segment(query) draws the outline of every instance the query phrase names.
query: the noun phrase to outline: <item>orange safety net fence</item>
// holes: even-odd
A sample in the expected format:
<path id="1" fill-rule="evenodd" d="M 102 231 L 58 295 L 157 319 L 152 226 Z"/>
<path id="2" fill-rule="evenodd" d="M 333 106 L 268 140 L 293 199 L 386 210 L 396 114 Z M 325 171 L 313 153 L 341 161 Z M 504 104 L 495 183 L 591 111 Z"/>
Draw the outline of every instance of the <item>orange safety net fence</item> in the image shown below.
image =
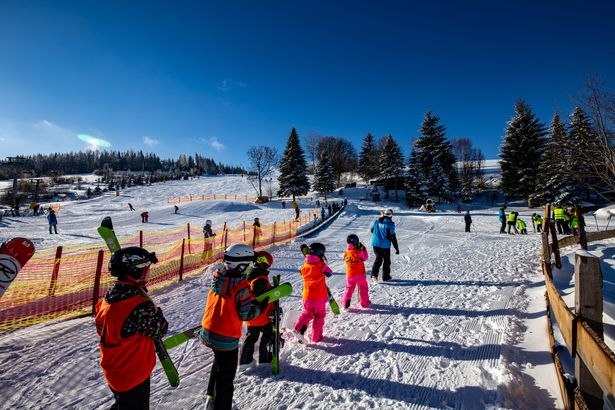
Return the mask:
<path id="1" fill-rule="evenodd" d="M 249 202 L 254 202 L 257 198 L 251 196 L 240 194 L 242 195 L 234 194 L 203 194 L 199 195 L 191 195 L 174 198 L 168 200 L 167 203 L 172 204 L 183 203 L 195 201 L 210 201 L 214 200 L 218 201 L 223 200 L 244 201 Z"/>
<path id="2" fill-rule="evenodd" d="M 37 252 L 19 273 L 14 281 L 0 300 L 0 333 L 50 320 L 69 318 L 91 314 L 96 303 L 113 284 L 114 279 L 108 272 L 109 253 L 101 240 L 100 244 L 58 247 Z M 203 238 L 202 228 L 188 225 L 161 232 L 139 232 L 129 237 L 119 238 L 122 246 L 141 246 L 150 251 L 156 252 L 159 262 L 150 269 L 148 287 L 153 290 L 165 287 L 186 277 L 199 274 L 204 267 L 222 258 L 225 248 L 234 243 L 246 243 L 258 250 L 277 244 L 287 242 L 296 237 L 299 230 L 317 224 L 312 215 L 305 215 L 298 220 L 267 223 L 261 222 L 261 229 L 253 227 L 251 223 L 242 222 L 234 226 L 222 225 L 213 229 L 217 235 L 207 239 Z"/>

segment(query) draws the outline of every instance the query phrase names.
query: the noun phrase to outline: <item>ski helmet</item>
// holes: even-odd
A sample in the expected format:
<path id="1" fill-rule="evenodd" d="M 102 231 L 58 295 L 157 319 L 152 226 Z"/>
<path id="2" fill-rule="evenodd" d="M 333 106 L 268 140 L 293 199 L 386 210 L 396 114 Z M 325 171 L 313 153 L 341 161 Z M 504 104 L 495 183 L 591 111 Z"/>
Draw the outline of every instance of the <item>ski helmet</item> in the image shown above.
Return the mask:
<path id="1" fill-rule="evenodd" d="M 347 236 L 347 242 L 348 244 L 352 244 L 353 246 L 357 246 L 359 243 L 359 239 L 357 235 L 355 234 L 351 234 Z"/>
<path id="2" fill-rule="evenodd" d="M 108 267 L 110 274 L 121 279 L 133 279 L 137 281 L 144 281 L 146 277 L 150 265 L 159 262 L 154 252 L 150 252 L 140 247 L 133 246 L 124 248 L 112 254 Z"/>
<path id="3" fill-rule="evenodd" d="M 212 221 L 208 219 L 208 220 L 205 221 L 205 225 L 207 225 L 211 226 L 212 225 Z"/>
<path id="4" fill-rule="evenodd" d="M 256 265 L 262 268 L 262 269 L 266 269 L 270 267 L 273 263 L 273 258 L 271 254 L 265 251 L 259 251 L 258 253 L 257 251 L 256 261 Z"/>
<path id="5" fill-rule="evenodd" d="M 391 217 L 393 215 L 393 211 L 392 209 L 388 209 L 384 211 L 384 216 L 386 216 Z"/>
<path id="6" fill-rule="evenodd" d="M 239 243 L 240 244 L 234 244 L 230 246 L 225 250 L 224 257 L 224 263 L 227 269 L 236 269 L 242 272 L 248 268 L 248 266 L 256 260 L 256 255 L 252 248 L 248 245 Z"/>
<path id="7" fill-rule="evenodd" d="M 322 259 L 323 257 L 324 259 L 326 249 L 324 245 L 320 243 L 312 243 L 309 247 L 309 254 L 317 256 Z"/>

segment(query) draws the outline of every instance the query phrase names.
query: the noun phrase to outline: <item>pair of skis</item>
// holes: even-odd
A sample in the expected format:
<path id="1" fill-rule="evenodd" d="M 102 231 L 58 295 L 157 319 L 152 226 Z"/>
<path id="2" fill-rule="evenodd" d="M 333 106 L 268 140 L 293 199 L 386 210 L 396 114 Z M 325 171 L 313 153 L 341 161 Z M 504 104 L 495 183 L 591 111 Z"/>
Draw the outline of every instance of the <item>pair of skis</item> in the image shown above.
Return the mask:
<path id="1" fill-rule="evenodd" d="M 332 312 L 336 315 L 340 314 L 340 309 L 330 290 L 327 285 L 328 301 L 329 305 Z M 307 256 L 309 252 L 309 246 L 305 244 L 302 244 L 300 248 L 304 256 Z"/>
<path id="2" fill-rule="evenodd" d="M 178 386 L 180 382 L 179 374 L 166 349 L 161 339 L 162 338 L 155 338 L 154 343 L 156 353 L 162 366 L 170 385 L 174 387 Z M 113 228 L 111 217 L 105 217 L 97 230 L 99 234 L 105 242 L 111 253 L 119 251 L 121 247 Z M 151 298 L 143 290 L 142 294 L 151 301 Z"/>
<path id="3" fill-rule="evenodd" d="M 34 254 L 35 250 L 34 244 L 30 240 L 20 237 L 19 237 L 8 240 L 7 242 L 0 244 L 0 299 L 16 277 L 18 273 Z"/>

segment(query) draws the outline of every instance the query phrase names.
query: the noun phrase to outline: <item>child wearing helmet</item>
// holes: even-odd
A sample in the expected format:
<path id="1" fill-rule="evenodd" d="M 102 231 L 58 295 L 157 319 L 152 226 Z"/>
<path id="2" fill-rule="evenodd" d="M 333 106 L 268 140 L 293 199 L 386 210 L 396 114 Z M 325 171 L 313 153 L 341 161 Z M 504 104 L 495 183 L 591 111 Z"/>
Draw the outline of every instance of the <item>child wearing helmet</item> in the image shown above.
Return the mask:
<path id="1" fill-rule="evenodd" d="M 294 332 L 299 341 L 302 341 L 308 325 L 312 320 L 312 342 L 320 342 L 323 338 L 323 331 L 326 313 L 326 307 L 328 300 L 328 293 L 325 278 L 330 277 L 333 273 L 331 269 L 326 265 L 325 250 L 325 246 L 320 243 L 314 243 L 309 246 L 309 251 L 305 258 L 304 264 L 300 270 L 304 283 L 302 296 L 304 309 L 297 321 L 294 327 Z"/>
<path id="2" fill-rule="evenodd" d="M 214 357 L 207 389 L 207 396 L 208 406 L 212 403 L 215 409 L 228 409 L 232 408 L 233 385 L 238 363 L 238 347 L 242 332 L 243 321 L 249 321 L 260 315 L 268 307 L 268 300 L 261 302 L 256 301 L 245 275 L 247 271 L 255 261 L 255 253 L 251 247 L 242 243 L 229 246 L 224 252 L 224 265 L 214 267 L 212 284 L 208 294 L 199 337 L 202 343 L 213 350 Z"/>
<path id="3" fill-rule="evenodd" d="M 150 266 L 158 261 L 155 254 L 138 247 L 128 247 L 115 252 L 111 257 L 108 268 L 111 275 L 117 278 L 113 286 L 97 304 L 95 308 L 96 313 L 95 320 L 97 332 L 100 337 L 99 346 L 103 373 L 115 399 L 114 408 L 149 408 L 150 384 L 150 377 L 156 362 L 154 341 L 167 333 L 168 324 L 162 313 L 147 296 L 145 287 Z"/>
<path id="4" fill-rule="evenodd" d="M 213 245 L 215 234 L 212 229 L 212 221 L 207 219 L 203 228 L 204 242 L 204 246 L 202 259 L 206 260 L 213 257 Z"/>
<path id="5" fill-rule="evenodd" d="M 247 329 L 247 334 L 241 349 L 239 367 L 244 368 L 249 367 L 253 362 L 254 347 L 261 333 L 259 348 L 259 363 L 271 363 L 273 357 L 272 352 L 269 348 L 273 340 L 273 326 L 269 314 L 272 308 L 273 303 L 270 303 L 267 307 L 260 315 L 253 319 L 245 322 Z M 272 288 L 268 278 L 269 268 L 273 262 L 273 257 L 267 252 L 261 251 L 257 253 L 255 266 L 249 269 L 246 275 L 246 279 L 250 285 L 250 289 L 255 296 L 259 296 Z"/>
<path id="6" fill-rule="evenodd" d="M 347 310 L 350 306 L 354 288 L 358 286 L 359 297 L 361 306 L 365 308 L 371 303 L 369 299 L 368 286 L 366 278 L 366 272 L 364 263 L 368 258 L 368 253 L 365 247 L 359 240 L 358 236 L 354 234 L 350 234 L 347 238 L 347 250 L 345 251 L 344 258 L 346 265 L 346 278 L 347 280 L 346 289 L 343 300 L 344 306 Z"/>

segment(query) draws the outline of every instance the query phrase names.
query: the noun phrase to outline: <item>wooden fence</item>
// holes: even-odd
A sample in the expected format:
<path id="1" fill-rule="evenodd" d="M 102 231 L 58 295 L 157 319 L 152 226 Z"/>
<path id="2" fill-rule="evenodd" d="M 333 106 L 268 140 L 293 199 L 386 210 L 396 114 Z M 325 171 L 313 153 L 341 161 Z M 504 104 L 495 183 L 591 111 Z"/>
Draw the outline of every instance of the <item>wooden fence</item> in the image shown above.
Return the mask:
<path id="1" fill-rule="evenodd" d="M 595 241 L 615 237 L 615 230 L 591 233 L 584 233 L 582 213 L 576 210 L 580 231 L 580 237 L 571 236 L 558 240 L 554 224 L 550 223 L 550 206 L 547 206 L 543 234 L 542 232 L 541 264 L 546 286 L 547 313 L 553 358 L 556 368 L 565 409 L 603 409 L 603 397 L 614 404 L 615 386 L 615 354 L 603 341 L 602 307 L 602 275 L 599 258 L 587 252 L 587 242 Z M 572 246 L 580 243 L 581 248 L 575 255 L 575 310 L 571 310 L 562 298 L 552 280 L 552 265 L 561 268 L 560 247 Z M 551 311 L 562 335 L 566 347 L 575 361 L 574 379 L 565 376 L 560 355 L 561 350 L 555 347 L 551 318 Z"/>

